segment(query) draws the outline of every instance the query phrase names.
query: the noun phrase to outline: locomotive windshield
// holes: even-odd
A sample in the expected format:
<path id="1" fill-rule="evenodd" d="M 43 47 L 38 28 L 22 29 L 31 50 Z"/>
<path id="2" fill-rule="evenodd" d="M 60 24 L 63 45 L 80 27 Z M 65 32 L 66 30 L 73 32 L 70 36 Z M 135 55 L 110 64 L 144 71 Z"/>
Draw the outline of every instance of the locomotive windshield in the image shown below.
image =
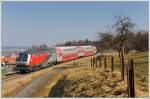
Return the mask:
<path id="1" fill-rule="evenodd" d="M 20 61 L 24 62 L 27 61 L 28 55 L 28 53 L 26 52 L 21 52 L 20 54 L 19 52 L 17 59 L 15 60 Z"/>

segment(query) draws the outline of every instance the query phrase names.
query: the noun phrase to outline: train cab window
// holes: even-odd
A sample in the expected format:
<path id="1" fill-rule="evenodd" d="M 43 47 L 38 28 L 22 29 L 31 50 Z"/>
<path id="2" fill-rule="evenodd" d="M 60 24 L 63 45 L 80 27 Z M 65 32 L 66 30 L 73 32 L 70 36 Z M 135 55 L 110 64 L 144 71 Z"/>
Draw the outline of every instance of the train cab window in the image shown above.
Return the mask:
<path id="1" fill-rule="evenodd" d="M 27 61 L 28 55 L 29 54 L 25 52 L 23 53 L 19 53 L 16 60 L 19 61 Z"/>

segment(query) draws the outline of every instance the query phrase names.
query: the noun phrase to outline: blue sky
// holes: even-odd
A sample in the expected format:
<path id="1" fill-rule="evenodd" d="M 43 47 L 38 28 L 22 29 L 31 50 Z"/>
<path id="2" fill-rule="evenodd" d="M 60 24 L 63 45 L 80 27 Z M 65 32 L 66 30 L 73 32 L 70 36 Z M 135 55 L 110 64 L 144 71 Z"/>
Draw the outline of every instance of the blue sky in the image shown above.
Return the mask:
<path id="1" fill-rule="evenodd" d="M 110 31 L 108 27 L 114 24 L 114 16 L 118 15 L 123 16 L 129 16 L 131 19 L 136 25 L 135 30 L 148 30 L 148 2 L 113 2 L 78 2 L 23 2 L 10 2 L 6 1 L 8 2 L 2 2 L 2 46 L 31 46 L 34 44 L 46 44 L 49 46 L 55 45 L 57 43 L 61 43 L 70 40 L 78 40 L 82 39 L 97 40 L 98 38 L 98 32 L 105 32 Z"/>

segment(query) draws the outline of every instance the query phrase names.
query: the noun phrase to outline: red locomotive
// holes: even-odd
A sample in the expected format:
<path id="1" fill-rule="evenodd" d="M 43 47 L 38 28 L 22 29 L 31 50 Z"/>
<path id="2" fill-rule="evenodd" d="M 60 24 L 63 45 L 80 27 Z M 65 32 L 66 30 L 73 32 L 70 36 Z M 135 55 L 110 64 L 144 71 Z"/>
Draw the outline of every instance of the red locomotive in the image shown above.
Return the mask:
<path id="1" fill-rule="evenodd" d="M 18 55 L 16 61 L 16 66 L 19 71 L 24 72 L 28 72 L 39 69 L 40 68 L 44 67 L 44 65 L 48 65 L 48 66 L 50 65 L 50 61 L 49 60 L 51 55 L 49 55 L 51 54 L 45 51 L 39 50 L 30 49 L 30 50 L 25 51 L 18 53 Z"/>

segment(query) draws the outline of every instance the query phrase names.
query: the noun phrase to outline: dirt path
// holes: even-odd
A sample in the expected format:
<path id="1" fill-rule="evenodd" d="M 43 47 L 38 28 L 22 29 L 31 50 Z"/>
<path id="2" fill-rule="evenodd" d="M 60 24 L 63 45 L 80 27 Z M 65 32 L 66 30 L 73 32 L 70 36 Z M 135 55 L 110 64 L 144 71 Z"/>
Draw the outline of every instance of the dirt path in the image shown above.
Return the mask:
<path id="1" fill-rule="evenodd" d="M 47 82 L 48 79 L 52 76 L 53 76 L 53 73 L 49 72 L 47 72 L 41 76 L 30 83 L 24 88 L 15 95 L 14 97 L 30 97 L 32 94 L 33 93 L 37 92 L 39 88 L 40 87 Z"/>
<path id="2" fill-rule="evenodd" d="M 51 84 L 47 82 L 49 81 L 53 81 L 53 77 L 60 74 L 61 72 L 67 69 L 73 68 L 77 68 L 72 65 L 74 64 L 67 64 L 65 65 L 64 66 L 55 68 L 50 71 L 45 73 L 41 76 L 34 80 L 26 86 L 13 97 L 17 97 L 15 98 L 20 97 L 39 97 L 37 96 L 39 92 L 39 91 L 45 87 L 44 85 L 46 85 Z"/>

